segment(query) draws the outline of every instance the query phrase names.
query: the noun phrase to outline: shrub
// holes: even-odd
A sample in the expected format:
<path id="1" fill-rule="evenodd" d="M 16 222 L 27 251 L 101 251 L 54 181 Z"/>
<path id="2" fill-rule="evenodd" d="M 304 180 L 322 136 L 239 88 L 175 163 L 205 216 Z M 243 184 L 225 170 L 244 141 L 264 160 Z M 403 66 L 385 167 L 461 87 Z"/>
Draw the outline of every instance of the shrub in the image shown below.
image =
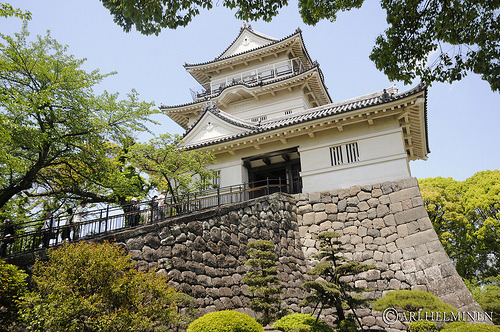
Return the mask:
<path id="1" fill-rule="evenodd" d="M 256 320 L 249 316 L 249 315 L 232 310 L 225 310 L 223 311 L 208 313 L 192 322 L 189 326 L 186 332 L 263 332 L 263 328 Z"/>
<path id="2" fill-rule="evenodd" d="M 26 275 L 23 271 L 18 269 L 15 265 L 7 264 L 4 260 L 0 260 L 0 326 L 5 328 L 17 319 L 18 303 L 20 297 L 24 295 L 27 290 Z"/>
<path id="3" fill-rule="evenodd" d="M 428 292 L 417 290 L 399 290 L 388 292 L 386 295 L 375 302 L 373 309 L 378 311 L 382 311 L 388 308 L 393 308 L 409 312 L 415 312 L 422 310 L 425 312 L 450 312 L 457 313 L 456 309 L 450 305 L 442 301 L 436 296 Z"/>
<path id="4" fill-rule="evenodd" d="M 248 244 L 247 254 L 251 257 L 243 263 L 247 265 L 251 266 L 251 270 L 246 273 L 243 279 L 244 283 L 249 286 L 249 290 L 253 293 L 255 297 L 251 299 L 250 307 L 253 311 L 263 313 L 258 322 L 265 326 L 275 320 L 279 312 L 281 300 L 278 296 L 282 291 L 280 287 L 281 283 L 277 276 L 277 255 L 274 253 L 275 245 L 269 241 L 265 240 L 257 240 Z"/>
<path id="5" fill-rule="evenodd" d="M 274 323 L 273 326 L 276 329 L 286 332 L 293 332 L 297 331 L 306 332 L 331 332 L 334 330 L 322 321 L 317 321 L 312 315 L 308 314 L 295 313 L 283 317 Z"/>
<path id="6" fill-rule="evenodd" d="M 23 306 L 23 317 L 32 331 L 140 331 L 148 329 L 152 331 L 164 330 L 170 327 L 177 317 L 176 306 L 179 293 L 169 286 L 167 278 L 157 275 L 153 272 L 138 272 L 130 257 L 119 247 L 109 244 L 94 244 L 82 242 L 63 246 L 56 250 L 48 250 L 48 263 L 36 262 L 33 277 L 36 289 L 24 298 Z"/>
<path id="7" fill-rule="evenodd" d="M 435 323 L 431 321 L 414 321 L 409 324 L 409 332 L 433 332 L 438 331 L 438 329 Z"/>
<path id="8" fill-rule="evenodd" d="M 500 332 L 500 328 L 493 326 L 485 324 L 471 324 L 464 322 L 454 322 L 444 326 L 444 328 L 440 331 L 447 332 Z"/>

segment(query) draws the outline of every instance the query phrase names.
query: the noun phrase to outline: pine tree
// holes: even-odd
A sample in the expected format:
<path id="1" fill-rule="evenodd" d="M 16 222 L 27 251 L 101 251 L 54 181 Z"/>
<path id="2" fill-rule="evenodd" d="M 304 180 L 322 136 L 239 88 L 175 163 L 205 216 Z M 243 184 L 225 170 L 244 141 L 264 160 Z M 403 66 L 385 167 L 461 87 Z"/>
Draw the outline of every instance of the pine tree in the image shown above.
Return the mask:
<path id="1" fill-rule="evenodd" d="M 374 266 L 364 264 L 355 261 L 345 262 L 345 258 L 342 254 L 343 249 L 339 240 L 339 234 L 332 232 L 325 232 L 318 235 L 320 243 L 320 253 L 314 256 L 321 261 L 306 274 L 320 277 L 315 281 L 310 281 L 303 284 L 304 288 L 312 293 L 304 300 L 304 304 L 315 304 L 313 314 L 317 314 L 317 319 L 319 319 L 322 309 L 334 307 L 337 313 L 337 318 L 336 323 L 339 327 L 339 331 L 356 331 L 355 322 L 351 316 L 346 315 L 346 309 L 351 309 L 353 315 L 359 326 L 362 327 L 359 319 L 356 314 L 354 309 L 362 305 L 367 304 L 368 300 L 361 297 L 359 293 L 367 290 L 365 288 L 357 287 L 346 281 L 349 276 L 354 276 L 360 273 L 374 268 Z"/>
<path id="2" fill-rule="evenodd" d="M 243 282 L 249 286 L 249 290 L 254 293 L 254 297 L 251 301 L 250 308 L 256 312 L 262 312 L 262 317 L 258 320 L 264 327 L 274 320 L 279 312 L 279 308 L 281 301 L 278 295 L 283 292 L 280 287 L 281 283 L 277 276 L 277 255 L 273 252 L 274 246 L 270 241 L 262 240 L 258 240 L 248 244 L 249 249 L 246 251 L 250 258 L 244 262 L 247 265 L 251 266 L 251 270 L 246 273 L 244 277 Z"/>

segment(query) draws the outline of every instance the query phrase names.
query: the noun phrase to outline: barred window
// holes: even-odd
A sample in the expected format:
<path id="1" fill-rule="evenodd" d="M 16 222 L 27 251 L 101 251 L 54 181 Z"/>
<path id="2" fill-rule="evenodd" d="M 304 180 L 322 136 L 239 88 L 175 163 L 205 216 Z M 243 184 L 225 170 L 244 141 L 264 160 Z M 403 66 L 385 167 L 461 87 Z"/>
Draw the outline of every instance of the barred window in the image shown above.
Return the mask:
<path id="1" fill-rule="evenodd" d="M 331 164 L 332 166 L 336 166 L 341 165 L 345 163 L 351 163 L 356 162 L 360 160 L 359 155 L 358 142 L 348 144 L 336 146 L 330 148 Z"/>
<path id="2" fill-rule="evenodd" d="M 261 116 L 256 118 L 251 119 L 252 122 L 258 122 L 262 121 L 267 120 L 267 115 L 263 115 L 265 116 Z"/>

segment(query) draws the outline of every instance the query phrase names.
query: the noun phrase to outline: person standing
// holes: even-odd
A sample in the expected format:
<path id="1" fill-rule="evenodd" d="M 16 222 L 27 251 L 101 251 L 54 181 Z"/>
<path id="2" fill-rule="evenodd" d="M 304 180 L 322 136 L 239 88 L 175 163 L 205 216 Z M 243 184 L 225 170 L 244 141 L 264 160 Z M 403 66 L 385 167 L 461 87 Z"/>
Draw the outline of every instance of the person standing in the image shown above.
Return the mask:
<path id="1" fill-rule="evenodd" d="M 165 208 L 164 210 L 165 205 L 166 191 L 162 191 L 160 195 L 158 197 L 158 201 L 159 221 L 163 221 L 165 218 Z"/>
<path id="2" fill-rule="evenodd" d="M 136 226 L 139 224 L 140 218 L 140 204 L 137 200 L 136 198 L 132 198 L 131 203 L 132 201 L 131 209 L 130 214 L 131 212 L 130 225 L 132 227 Z"/>
<path id="3" fill-rule="evenodd" d="M 86 202 L 82 201 L 75 211 L 75 214 L 73 220 L 74 224 L 73 231 L 73 241 L 78 241 L 80 237 L 80 233 L 81 223 L 83 220 L 83 218 L 88 214 L 84 211 L 86 206 Z"/>
<path id="4" fill-rule="evenodd" d="M 156 194 L 152 199 L 149 204 L 150 206 L 150 217 L 151 223 L 155 223 L 157 219 L 158 200 L 158 196 Z"/>
<path id="5" fill-rule="evenodd" d="M 68 242 L 71 240 L 70 235 L 71 230 L 72 228 L 74 216 L 72 208 L 68 208 L 66 212 L 67 212 L 67 220 L 65 226 L 63 226 L 62 235 L 62 241 L 64 242 Z"/>
<path id="6" fill-rule="evenodd" d="M 3 234 L 0 245 L 0 256 L 4 257 L 7 253 L 7 246 L 10 245 L 10 252 L 12 252 L 12 246 L 15 240 L 14 237 L 16 232 L 15 231 L 14 225 L 11 221 L 9 218 L 5 219 L 4 224 Z"/>
<path id="7" fill-rule="evenodd" d="M 50 240 L 55 237 L 54 236 L 53 228 L 54 224 L 53 220 L 54 221 L 52 213 L 49 210 L 45 215 L 45 220 L 44 224 L 42 228 L 43 232 L 43 248 L 48 248 L 50 244 Z"/>

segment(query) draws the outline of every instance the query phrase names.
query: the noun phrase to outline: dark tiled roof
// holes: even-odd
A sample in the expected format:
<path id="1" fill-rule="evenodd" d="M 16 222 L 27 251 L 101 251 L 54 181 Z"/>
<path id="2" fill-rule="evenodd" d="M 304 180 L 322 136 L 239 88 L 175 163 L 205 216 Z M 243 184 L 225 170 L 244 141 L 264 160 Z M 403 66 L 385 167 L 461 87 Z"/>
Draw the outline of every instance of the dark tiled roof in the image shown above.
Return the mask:
<path id="1" fill-rule="evenodd" d="M 258 129 L 258 125 L 235 117 L 229 114 L 218 109 L 215 104 L 212 106 L 206 106 L 203 110 L 198 119 L 193 123 L 191 127 L 190 126 L 184 134 L 183 138 L 187 136 L 197 125 L 202 119 L 207 112 L 209 112 L 226 122 L 234 125 L 240 127 L 253 130 Z"/>
<path id="2" fill-rule="evenodd" d="M 390 88 L 374 93 L 355 98 L 318 107 L 311 109 L 305 110 L 292 116 L 286 116 L 267 120 L 260 123 L 260 125 L 253 129 L 249 128 L 249 130 L 235 135 L 218 138 L 208 141 L 183 147 L 186 149 L 193 149 L 224 142 L 256 134 L 263 132 L 281 128 L 337 114 L 353 111 L 371 106 L 379 105 L 398 100 L 422 91 L 427 91 L 425 85 L 421 83 L 419 85 L 405 92 L 398 94 L 397 90 L 394 86 Z M 427 124 L 427 105 L 425 104 L 424 116 Z M 426 136 L 427 134 L 427 125 L 426 127 Z"/>
<path id="3" fill-rule="evenodd" d="M 297 28 L 296 32 L 288 36 L 281 39 L 275 40 L 271 43 L 255 48 L 223 58 L 217 57 L 213 60 L 208 61 L 194 64 L 186 63 L 184 65 L 185 68 L 194 67 L 208 64 L 223 60 L 229 59 L 246 54 L 274 45 L 292 37 L 293 37 L 298 34 L 301 35 L 301 30 Z M 226 49 L 221 55 L 225 53 L 228 50 Z M 234 40 L 233 42 L 228 48 L 234 43 Z"/>

